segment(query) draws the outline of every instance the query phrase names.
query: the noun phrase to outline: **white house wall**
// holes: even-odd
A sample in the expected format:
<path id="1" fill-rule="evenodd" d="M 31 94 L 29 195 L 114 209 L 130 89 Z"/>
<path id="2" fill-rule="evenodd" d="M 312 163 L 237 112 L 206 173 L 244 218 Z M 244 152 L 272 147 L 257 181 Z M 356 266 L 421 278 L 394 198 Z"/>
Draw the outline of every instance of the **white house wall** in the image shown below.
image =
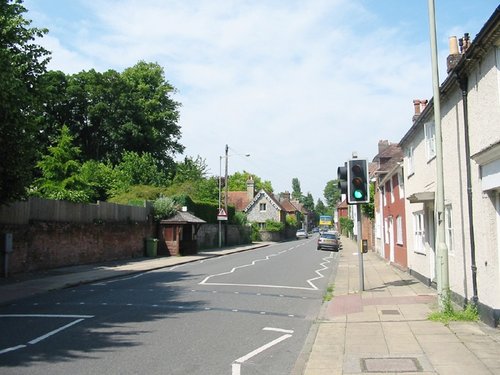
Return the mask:
<path id="1" fill-rule="evenodd" d="M 488 185 L 488 190 L 483 190 L 481 178 L 481 165 L 490 165 L 500 162 L 500 151 L 489 153 L 488 157 L 471 159 L 473 203 L 478 292 L 479 302 L 500 310 L 500 300 L 499 217 L 500 213 L 497 198 L 500 186 L 497 182 Z M 500 48 L 496 47 L 491 49 L 477 66 L 477 70 L 469 76 L 469 89 L 468 93 L 470 138 L 471 155 L 480 154 L 500 143 Z"/>
<path id="2" fill-rule="evenodd" d="M 413 136 L 409 143 L 403 147 L 404 157 L 405 191 L 406 198 L 415 193 L 424 192 L 435 192 L 435 159 L 427 160 L 425 145 L 425 140 L 423 127 L 420 127 Z M 429 213 L 429 205 L 422 203 L 410 203 L 407 199 L 405 204 L 406 216 L 407 249 L 408 253 L 408 267 L 411 272 L 415 272 L 432 282 L 435 278 L 434 271 L 434 266 L 430 263 L 434 261 L 434 254 L 433 231 L 426 226 L 426 234 L 425 247 L 424 251 L 417 251 L 415 247 L 414 234 L 414 214 L 417 212 Z M 409 162 L 407 153 L 410 146 L 413 147 L 413 173 L 409 173 L 408 162 Z"/>

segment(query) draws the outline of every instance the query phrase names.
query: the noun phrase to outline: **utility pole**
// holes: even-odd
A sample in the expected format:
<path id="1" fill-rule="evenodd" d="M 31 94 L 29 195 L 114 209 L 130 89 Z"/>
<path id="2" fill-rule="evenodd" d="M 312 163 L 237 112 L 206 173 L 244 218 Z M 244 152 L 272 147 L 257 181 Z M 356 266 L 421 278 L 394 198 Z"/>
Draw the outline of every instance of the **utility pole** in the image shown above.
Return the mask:
<path id="1" fill-rule="evenodd" d="M 229 147 L 226 143 L 225 150 L 225 186 L 224 205 L 224 209 L 226 213 L 227 216 L 228 214 L 228 203 L 227 205 L 228 199 L 228 151 Z M 224 242 L 225 246 L 227 246 L 227 220 L 224 226 Z"/>
<path id="2" fill-rule="evenodd" d="M 435 219 L 437 227 L 436 250 L 436 276 L 439 305 L 443 310 L 449 296 L 448 249 L 445 240 L 445 226 L 444 181 L 442 139 L 441 118 L 439 80 L 437 54 L 436 31 L 435 8 L 434 0 L 428 0 L 431 52 L 432 75 L 433 87 L 433 100 L 435 128 L 436 158 L 436 182 Z"/>

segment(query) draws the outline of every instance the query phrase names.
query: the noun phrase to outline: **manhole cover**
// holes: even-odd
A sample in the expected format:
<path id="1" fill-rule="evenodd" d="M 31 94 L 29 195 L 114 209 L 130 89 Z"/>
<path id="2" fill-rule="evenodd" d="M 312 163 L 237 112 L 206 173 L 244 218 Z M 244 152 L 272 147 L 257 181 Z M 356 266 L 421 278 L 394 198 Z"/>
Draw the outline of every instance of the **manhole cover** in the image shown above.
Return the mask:
<path id="1" fill-rule="evenodd" d="M 381 314 L 386 315 L 400 315 L 400 312 L 397 310 L 381 310 Z"/>
<path id="2" fill-rule="evenodd" d="M 361 358 L 361 366 L 362 372 L 371 372 L 380 373 L 389 372 L 387 373 L 395 372 L 399 373 L 404 372 L 419 372 L 423 371 L 421 366 L 416 358 L 408 358 L 403 357 L 399 358 Z"/>

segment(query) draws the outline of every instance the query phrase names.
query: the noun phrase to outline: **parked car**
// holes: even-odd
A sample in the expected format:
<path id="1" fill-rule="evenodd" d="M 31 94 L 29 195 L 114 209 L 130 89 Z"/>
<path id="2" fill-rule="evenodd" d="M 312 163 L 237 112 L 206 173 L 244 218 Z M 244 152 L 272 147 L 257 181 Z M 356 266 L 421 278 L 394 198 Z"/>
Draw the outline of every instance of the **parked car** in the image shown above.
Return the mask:
<path id="1" fill-rule="evenodd" d="M 317 250 L 321 250 L 324 249 L 332 250 L 338 252 L 340 247 L 340 243 L 338 234 L 335 232 L 323 232 L 325 233 L 321 233 L 318 239 L 317 246 Z"/>
<path id="2" fill-rule="evenodd" d="M 303 229 L 298 229 L 296 233 L 296 239 L 302 239 L 307 238 L 309 237 L 307 231 L 306 231 Z"/>

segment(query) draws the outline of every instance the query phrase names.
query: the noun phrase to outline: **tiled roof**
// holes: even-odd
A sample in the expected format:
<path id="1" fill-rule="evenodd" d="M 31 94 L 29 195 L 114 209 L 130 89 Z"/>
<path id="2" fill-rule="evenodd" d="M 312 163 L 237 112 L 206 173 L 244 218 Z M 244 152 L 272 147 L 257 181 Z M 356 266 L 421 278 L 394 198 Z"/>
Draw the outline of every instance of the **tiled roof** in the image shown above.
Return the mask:
<path id="1" fill-rule="evenodd" d="M 229 191 L 228 194 L 228 204 L 234 205 L 236 211 L 242 211 L 247 207 L 251 200 L 248 197 L 248 193 L 245 191 Z"/>

